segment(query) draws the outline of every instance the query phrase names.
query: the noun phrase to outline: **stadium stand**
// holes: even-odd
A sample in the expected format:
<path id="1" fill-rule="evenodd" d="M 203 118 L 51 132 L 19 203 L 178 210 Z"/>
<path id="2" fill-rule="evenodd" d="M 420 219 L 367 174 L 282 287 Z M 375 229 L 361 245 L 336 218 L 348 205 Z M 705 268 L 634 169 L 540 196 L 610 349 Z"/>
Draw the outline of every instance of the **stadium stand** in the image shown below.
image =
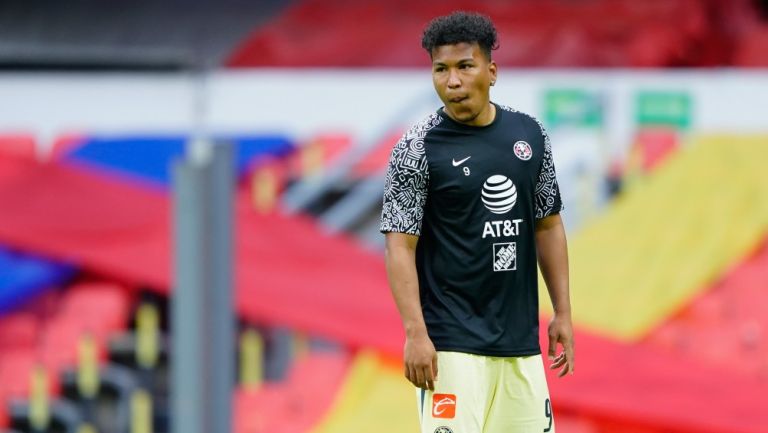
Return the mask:
<path id="1" fill-rule="evenodd" d="M 73 257 L 88 270 L 122 280 L 145 282 L 165 291 L 168 286 L 167 264 L 169 251 L 167 246 L 161 247 L 160 252 L 165 258 L 146 254 L 148 245 L 167 245 L 167 206 L 158 202 L 158 190 L 145 182 L 128 182 L 125 176 L 119 175 L 115 181 L 109 180 L 106 174 L 109 170 L 106 165 L 97 170 L 87 168 L 85 164 L 73 164 L 69 161 L 43 166 L 26 159 L 6 158 L 4 167 L 15 167 L 8 171 L 0 170 L 7 175 L 8 186 L 23 179 L 35 196 L 43 201 L 36 204 L 52 211 L 57 208 L 64 213 L 47 222 L 39 220 L 27 220 L 37 227 L 33 230 L 25 230 L 17 225 L 20 221 L 12 216 L 13 212 L 29 210 L 29 203 L 25 206 L 11 206 L 3 216 L 12 217 L 3 224 L 6 234 L 18 241 L 30 234 L 38 240 L 32 241 L 36 248 Z M 302 327 L 314 328 L 312 314 L 306 314 L 317 305 L 316 289 L 330 292 L 329 288 L 341 284 L 363 287 L 363 273 L 369 274 L 374 262 L 361 269 L 361 273 L 348 283 L 331 277 L 335 274 L 343 273 L 341 269 L 334 271 L 334 266 L 329 266 L 326 282 L 314 280 L 315 285 L 309 287 L 306 280 L 301 283 L 281 283 L 276 287 L 269 287 L 269 282 L 275 278 L 268 273 L 276 269 L 264 260 L 283 266 L 291 266 L 298 256 L 305 263 L 320 262 L 313 265 L 322 268 L 333 259 L 309 250 L 308 255 L 297 253 L 302 247 L 295 242 L 309 237 L 302 235 L 316 230 L 298 218 L 291 222 L 281 222 L 280 216 L 264 215 L 261 219 L 243 222 L 242 232 L 263 235 L 266 227 L 270 228 L 267 239 L 262 240 L 253 236 L 243 236 L 241 249 L 246 251 L 245 261 L 250 265 L 263 262 L 264 266 L 255 274 L 251 272 L 252 266 L 242 266 L 248 286 L 258 289 L 264 284 L 287 303 L 302 307 L 295 301 L 304 299 L 307 304 L 291 315 L 294 324 L 299 317 Z M 323 237 L 309 244 L 311 250 L 317 250 L 321 245 L 335 252 L 340 264 L 351 261 L 357 252 L 349 247 L 346 241 Z M 264 304 L 248 307 L 254 296 L 242 295 L 245 311 L 252 311 L 246 316 L 271 317 L 276 320 L 275 311 L 254 311 L 254 307 L 264 309 Z M 137 239 L 137 243 L 119 252 L 106 245 L 108 238 L 115 239 L 115 235 L 122 242 L 128 239 Z M 99 196 L 100 210 L 115 211 L 113 215 L 100 214 L 88 216 L 76 214 L 95 210 L 85 202 Z M 68 361 L 73 348 L 62 343 L 55 346 Z M 305 286 L 311 291 L 306 294 L 297 296 L 285 287 Z M 64 303 L 69 308 L 75 308 L 86 300 L 88 296 L 78 296 L 76 301 Z M 250 212 L 246 194 L 241 194 L 240 209 Z M 80 248 L 85 246 L 92 241 L 92 251 L 82 256 Z M 294 238 L 282 252 L 272 248 Z M 57 192 L 47 189 L 55 185 L 63 186 L 69 193 L 62 191 Z M 43 227 L 53 222 L 55 230 L 39 230 L 41 222 Z M 120 271 L 105 263 L 105 259 L 115 264 L 122 263 Z M 66 338 L 76 334 L 65 329 L 61 331 Z M 23 174 L 14 170 L 22 166 L 30 170 Z M 74 250 L 69 242 L 75 238 L 79 240 Z M 319 364 L 307 363 L 308 368 L 316 368 Z M 318 405 L 314 402 L 306 404 L 307 409 Z M 113 197 L 110 205 L 106 205 L 106 197 Z M 368 319 L 377 317 L 376 313 L 366 315 Z M 95 188 L 101 192 L 89 192 L 89 188 Z M 128 233 L 142 233 L 138 238 Z M 37 178 L 40 184 L 35 185 L 32 178 Z M 147 237 L 157 237 L 155 241 L 150 241 Z M 125 263 L 134 270 L 126 270 Z M 137 274 L 133 271 L 144 268 Z M 362 304 L 362 299 L 353 302 Z M 148 249 L 156 251 L 156 246 Z M 61 198 L 59 205 L 54 204 Z M 86 290 L 82 288 L 74 293 Z M 162 231 L 156 232 L 158 226 Z"/>
<path id="2" fill-rule="evenodd" d="M 361 252 L 352 241 L 344 237 L 323 234 L 316 225 L 303 216 L 287 217 L 279 213 L 259 215 L 252 211 L 247 193 L 240 193 L 237 209 L 237 267 L 238 304 L 240 312 L 251 319 L 282 320 L 300 329 L 311 329 L 354 345 L 375 344 L 395 353 L 400 350 L 398 343 L 393 344 L 392 335 L 397 335 L 397 315 L 390 305 L 386 279 L 377 254 Z M 0 240 L 45 252 L 53 257 L 68 257 L 78 261 L 84 269 L 167 293 L 170 286 L 169 208 L 167 198 L 156 190 L 125 183 L 79 168 L 53 164 L 42 168 L 33 163 L 26 163 L 27 170 L 15 179 L 0 180 L 0 200 L 15 204 L 0 215 Z M 28 194 L 22 203 L 11 186 L 24 178 Z M 345 323 L 368 322 L 368 328 L 350 328 Z M 312 273 L 295 272 L 297 263 Z M 17 162 L 9 164 L 18 168 L 25 164 Z M 8 162 L 0 159 L 0 169 Z M 47 210 L 44 214 L 34 211 L 42 208 Z M 339 287 L 348 288 L 341 293 Z"/>
<path id="3" fill-rule="evenodd" d="M 295 360 L 287 379 L 276 383 L 267 383 L 260 387 L 253 389 L 242 387 L 236 391 L 234 401 L 235 433 L 247 433 L 271 432 L 278 433 L 300 433 L 309 432 L 326 414 L 337 395 L 338 388 L 347 374 L 350 362 L 349 356 L 342 352 L 326 352 L 319 351 L 310 353 Z"/>
<path id="4" fill-rule="evenodd" d="M 129 321 L 131 300 L 127 289 L 113 283 L 78 283 L 68 288 L 66 295 L 59 304 L 56 316 L 50 319 L 42 343 L 45 362 L 59 370 L 77 365 L 79 353 L 78 344 L 83 335 L 88 335 L 95 339 L 99 359 L 103 361 L 107 359 L 108 340 L 110 336 L 123 331 Z"/>
<path id="5" fill-rule="evenodd" d="M 606 215 L 602 231 L 588 230 L 573 241 L 576 324 L 633 340 L 636 334 L 648 332 L 672 308 L 679 308 L 712 277 L 744 255 L 758 234 L 765 234 L 765 208 L 744 212 L 743 200 L 764 194 L 765 182 L 759 182 L 760 140 L 724 138 L 705 140 L 668 158 L 645 183 L 628 192 Z M 285 324 L 331 338 L 350 347 L 370 347 L 397 357 L 402 349 L 397 316 L 390 299 L 380 261 L 377 255 L 364 252 L 344 237 L 323 235 L 318 226 L 301 216 L 287 216 L 279 212 L 262 215 L 252 212 L 247 191 L 240 190 L 238 205 L 238 309 L 246 320 Z M 4 242 L 75 260 L 86 269 L 117 280 L 146 283 L 163 295 L 169 289 L 167 198 L 158 190 L 108 177 L 104 171 L 93 171 L 66 163 L 47 164 L 43 170 L 38 164 L 0 157 L 0 201 L 17 204 L 0 215 L 0 237 Z M 580 347 L 605 361 L 596 366 L 582 365 L 577 378 L 566 383 L 551 381 L 564 412 L 629 429 L 633 426 L 669 431 L 758 432 L 747 424 L 733 425 L 735 414 L 756 402 L 736 399 L 714 405 L 695 390 L 703 386 L 733 395 L 755 396 L 757 384 L 734 373 L 714 372 L 705 366 L 689 367 L 692 361 L 675 355 L 661 355 L 645 348 L 613 342 L 579 332 Z M 681 257 L 699 260 L 676 265 L 692 271 L 658 290 L 644 286 L 614 294 L 626 302 L 631 292 L 634 315 L 618 326 L 601 322 L 602 299 L 610 296 L 619 283 L 604 276 L 608 271 L 643 272 L 643 277 L 620 278 L 623 286 L 664 271 L 663 265 Z M 661 268 L 648 274 L 645 258 L 662 254 L 655 245 L 643 245 L 640 233 L 669 226 L 670 249 L 679 235 L 692 242 L 702 238 L 699 254 L 673 256 L 657 265 Z M 577 258 L 590 257 L 590 263 L 605 263 L 604 257 L 586 248 L 594 241 L 608 251 L 617 232 L 638 235 L 610 254 L 636 266 L 601 266 L 602 279 L 581 280 L 586 265 Z M 720 199 L 716 203 L 738 213 L 741 231 L 725 241 L 710 225 L 717 224 L 716 218 L 706 218 L 713 193 Z M 689 204 L 673 215 L 679 226 L 648 203 L 651 198 L 671 209 L 682 195 Z M 20 202 L 12 187 L 22 181 L 35 196 Z M 383 409 L 379 400 L 361 400 L 359 410 Z M 638 397 L 667 394 L 668 398 L 638 406 Z M 718 156 L 724 142 L 729 144 L 731 158 L 724 160 Z M 278 401 L 291 392 L 283 391 L 264 391 Z M 645 306 L 666 301 L 665 312 Z M 395 379 L 402 373 L 392 368 L 383 376 Z M 631 385 L 624 376 L 627 367 L 634 372 Z M 110 245 L 106 239 L 117 234 L 120 244 Z M 33 211 L 45 207 L 49 220 Z M 338 422 L 356 424 L 345 415 Z M 584 296 L 591 298 L 589 305 L 580 304 Z M 99 197 L 98 209 L 88 202 Z M 295 272 L 297 262 L 305 272 Z M 735 170 L 743 177 L 728 176 Z M 697 226 L 687 224 L 695 218 Z"/>
<path id="6" fill-rule="evenodd" d="M 716 432 L 761 432 L 768 423 L 766 415 L 759 409 L 754 397 L 764 385 L 753 376 L 711 366 L 702 361 L 637 344 L 620 343 L 579 329 L 575 330 L 579 353 L 588 353 L 590 362 L 577 362 L 577 373 L 565 381 L 557 379 L 552 371 L 547 371 L 551 394 L 559 396 L 554 410 L 587 417 L 607 432 L 630 432 L 643 431 L 663 433 Z"/>
<path id="7" fill-rule="evenodd" d="M 79 425 L 80 416 L 76 406 L 62 396 L 62 374 L 75 368 L 82 362 L 80 345 L 85 335 L 94 337 L 97 358 L 100 365 L 108 361 L 107 345 L 109 338 L 124 331 L 128 324 L 130 299 L 128 290 L 116 283 L 77 281 L 63 290 L 39 295 L 33 301 L 0 319 L 0 348 L 3 354 L 0 360 L 0 420 L 5 420 L 0 427 L 12 425 L 24 430 L 32 405 L 26 403 L 26 398 L 33 402 L 33 373 L 37 367 L 42 367 L 48 386 L 48 393 L 52 399 L 52 415 L 54 422 L 75 428 Z"/>
<path id="8" fill-rule="evenodd" d="M 411 386 L 403 379 L 400 368 L 394 368 L 393 363 L 372 352 L 362 351 L 356 355 L 346 379 L 339 392 L 339 396 L 333 407 L 324 420 L 313 429 L 311 433 L 348 433 L 364 431 L 372 425 L 381 425 L 384 420 L 399 420 L 400 424 L 393 424 L 392 421 L 386 422 L 393 430 L 401 432 L 418 432 L 417 417 L 404 418 L 400 415 L 403 411 L 416 413 L 415 399 L 403 399 L 402 396 L 412 396 L 414 392 Z"/>
<path id="9" fill-rule="evenodd" d="M 756 418 L 732 421 L 746 407 L 756 407 L 747 396 L 752 395 L 761 387 L 749 377 L 720 371 L 680 356 L 661 353 L 641 347 L 613 342 L 604 338 L 577 331 L 580 353 L 589 353 L 591 359 L 600 361 L 579 363 L 578 374 L 565 381 L 556 379 L 553 372 L 548 372 L 551 393 L 558 396 L 556 404 L 558 431 L 577 432 L 646 433 L 723 432 L 760 432 L 763 420 Z M 416 416 L 404 419 L 397 414 L 416 412 L 414 400 L 400 398 L 415 391 L 402 377 L 402 368 L 398 361 L 368 352 L 360 352 L 356 356 L 348 376 L 330 413 L 312 433 L 342 433 L 363 431 L 368 425 L 397 425 L 397 431 L 416 432 Z M 731 401 L 702 397 L 701 388 L 731 396 L 742 396 Z M 546 326 L 544 321 L 541 327 L 543 345 Z"/>
<path id="10" fill-rule="evenodd" d="M 112 171 L 127 174 L 162 185 L 169 185 L 171 178 L 171 166 L 173 161 L 184 155 L 185 147 L 188 137 L 182 136 L 154 137 L 92 137 L 84 139 L 80 145 L 69 150 L 63 158 L 68 161 L 82 163 L 98 167 L 106 168 Z M 285 137 L 275 136 L 244 137 L 227 137 L 213 138 L 218 142 L 234 142 L 237 148 L 236 171 L 240 178 L 266 158 L 281 158 L 293 152 L 295 145 Z"/>
<path id="11" fill-rule="evenodd" d="M 580 294 L 573 299 L 576 323 L 588 329 L 626 341 L 636 341 L 646 335 L 666 317 L 681 308 L 716 279 L 724 271 L 748 255 L 768 232 L 768 204 L 754 198 L 768 196 L 768 187 L 760 161 L 768 157 L 763 137 L 712 137 L 702 139 L 668 158 L 666 162 L 656 169 L 655 175 L 638 184 L 634 190 L 616 200 L 605 213 L 582 231 L 571 242 L 572 271 L 571 282 L 574 292 Z M 633 314 L 616 316 L 615 305 L 632 305 Z M 721 157 L 727 147 L 729 158 Z"/>
<path id="12" fill-rule="evenodd" d="M 742 36 L 735 28 L 746 19 L 754 19 L 755 13 L 749 0 L 724 1 L 659 0 L 641 2 L 607 0 L 583 2 L 556 0 L 532 0 L 509 2 L 430 1 L 415 3 L 404 1 L 370 1 L 366 2 L 306 0 L 295 4 L 269 23 L 256 29 L 234 51 L 227 61 L 229 67 L 384 66 L 422 67 L 426 58 L 416 43 L 424 24 L 432 17 L 455 10 L 475 10 L 492 15 L 498 24 L 501 49 L 495 57 L 499 64 L 508 66 L 631 67 L 706 66 L 732 64 L 730 47 L 745 44 L 735 63 L 745 66 L 759 66 L 767 41 L 756 33 Z M 365 19 L 367 32 L 360 33 L 358 23 Z"/>
<path id="13" fill-rule="evenodd" d="M 768 242 L 764 241 L 754 254 L 731 269 L 685 307 L 673 315 L 643 339 L 643 344 L 663 348 L 673 353 L 681 354 L 718 367 L 752 376 L 761 381 L 768 381 L 768 340 L 764 334 L 768 326 L 768 318 L 765 314 L 768 309 L 768 294 L 765 289 L 768 278 Z"/>

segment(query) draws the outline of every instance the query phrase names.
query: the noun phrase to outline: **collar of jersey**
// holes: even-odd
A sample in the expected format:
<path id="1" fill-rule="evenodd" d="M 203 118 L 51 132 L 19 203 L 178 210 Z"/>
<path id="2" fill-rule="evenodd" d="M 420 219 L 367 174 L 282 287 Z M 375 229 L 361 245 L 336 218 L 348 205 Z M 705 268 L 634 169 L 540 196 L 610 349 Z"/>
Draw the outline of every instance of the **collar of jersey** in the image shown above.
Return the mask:
<path id="1" fill-rule="evenodd" d="M 503 110 L 497 103 L 490 101 L 495 107 L 495 116 L 492 122 L 487 125 L 481 126 L 476 126 L 464 124 L 456 121 L 452 118 L 444 111 L 444 107 L 440 107 L 437 111 L 437 113 L 453 126 L 460 129 L 473 130 L 483 130 L 491 128 L 498 124 L 500 120 Z"/>

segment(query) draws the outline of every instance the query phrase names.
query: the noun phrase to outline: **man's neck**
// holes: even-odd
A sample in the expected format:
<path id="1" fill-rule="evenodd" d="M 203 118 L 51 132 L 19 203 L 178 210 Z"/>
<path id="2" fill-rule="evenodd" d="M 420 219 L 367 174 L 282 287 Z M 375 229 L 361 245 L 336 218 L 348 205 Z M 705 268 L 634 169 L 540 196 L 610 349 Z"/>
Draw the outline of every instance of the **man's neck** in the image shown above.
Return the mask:
<path id="1" fill-rule="evenodd" d="M 463 121 L 456 119 L 448 110 L 442 109 L 450 118 L 458 123 L 463 124 L 468 126 L 483 127 L 491 124 L 495 120 L 496 112 L 496 108 L 494 104 L 488 102 L 486 108 L 480 112 L 477 116 L 472 119 L 468 121 Z"/>

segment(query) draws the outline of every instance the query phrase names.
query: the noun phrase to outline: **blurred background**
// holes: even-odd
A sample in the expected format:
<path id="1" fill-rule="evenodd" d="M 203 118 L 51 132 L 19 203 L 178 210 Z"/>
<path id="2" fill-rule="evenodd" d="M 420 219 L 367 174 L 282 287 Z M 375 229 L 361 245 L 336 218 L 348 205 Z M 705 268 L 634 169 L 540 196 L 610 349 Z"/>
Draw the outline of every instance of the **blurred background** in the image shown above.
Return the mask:
<path id="1" fill-rule="evenodd" d="M 0 432 L 150 433 L 301 433 L 418 432 L 414 391 L 401 374 L 403 331 L 383 272 L 383 236 L 377 231 L 384 175 L 391 147 L 408 126 L 440 106 L 432 88 L 428 55 L 420 47 L 421 31 L 432 17 L 461 9 L 488 13 L 498 28 L 501 49 L 493 53 L 501 71 L 491 99 L 538 116 L 549 130 L 566 209 L 578 367 L 575 376 L 549 381 L 558 433 L 766 433 L 768 423 L 768 204 L 768 2 L 756 0 L 450 0 L 413 2 L 402 0 L 213 0 L 13 1 L 0 1 Z M 542 331 L 551 311 L 542 287 Z"/>

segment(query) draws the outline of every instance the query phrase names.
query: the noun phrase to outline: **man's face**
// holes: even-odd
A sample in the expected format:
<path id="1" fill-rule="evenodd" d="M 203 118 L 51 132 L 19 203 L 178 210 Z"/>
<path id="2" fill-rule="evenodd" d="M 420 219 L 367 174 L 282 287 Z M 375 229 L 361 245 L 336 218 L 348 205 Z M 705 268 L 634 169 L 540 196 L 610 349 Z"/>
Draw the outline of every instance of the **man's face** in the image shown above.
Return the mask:
<path id="1" fill-rule="evenodd" d="M 432 50 L 432 74 L 434 87 L 445 106 L 446 113 L 459 122 L 471 125 L 483 125 L 490 110 L 489 103 L 489 90 L 491 83 L 496 81 L 496 63 L 488 60 L 477 43 L 459 43 L 457 44 L 440 46 Z"/>

